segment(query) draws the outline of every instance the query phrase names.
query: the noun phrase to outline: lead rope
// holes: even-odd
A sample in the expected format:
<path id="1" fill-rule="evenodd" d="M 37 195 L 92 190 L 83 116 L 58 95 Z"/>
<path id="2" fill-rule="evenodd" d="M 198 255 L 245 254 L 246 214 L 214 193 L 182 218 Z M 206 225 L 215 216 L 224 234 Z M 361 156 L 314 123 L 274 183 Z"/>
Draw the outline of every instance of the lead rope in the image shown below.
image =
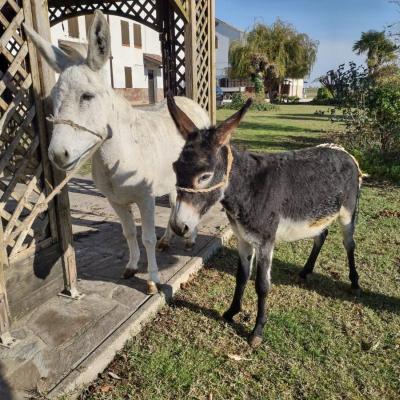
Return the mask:
<path id="1" fill-rule="evenodd" d="M 229 179 L 233 163 L 233 154 L 230 145 L 227 145 L 227 169 L 222 181 L 210 187 L 201 189 L 196 189 L 177 186 L 176 187 L 177 190 L 186 192 L 191 193 L 205 193 L 213 191 L 221 187 L 225 186 L 229 183 Z"/>
<path id="2" fill-rule="evenodd" d="M 51 122 L 55 125 L 58 124 L 69 125 L 75 129 L 79 129 L 92 134 L 97 137 L 101 140 L 92 147 L 88 153 L 84 156 L 82 160 L 79 160 L 76 167 L 66 175 L 66 177 L 53 189 L 49 195 L 35 205 L 31 213 L 28 218 L 24 221 L 25 229 L 29 230 L 37 216 L 43 212 L 48 208 L 48 204 L 54 199 L 54 197 L 60 193 L 64 187 L 72 178 L 78 171 L 83 163 L 90 158 L 93 154 L 103 143 L 106 139 L 100 134 L 74 122 L 70 120 L 57 119 L 52 116 L 45 119 Z"/>

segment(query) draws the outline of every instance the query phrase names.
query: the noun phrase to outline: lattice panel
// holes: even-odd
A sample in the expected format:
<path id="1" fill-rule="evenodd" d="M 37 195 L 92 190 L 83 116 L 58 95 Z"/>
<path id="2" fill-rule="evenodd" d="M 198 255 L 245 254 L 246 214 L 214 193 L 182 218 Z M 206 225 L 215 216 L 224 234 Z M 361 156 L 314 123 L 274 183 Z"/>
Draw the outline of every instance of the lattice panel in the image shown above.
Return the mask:
<path id="1" fill-rule="evenodd" d="M 196 51 L 197 87 L 197 102 L 206 109 L 209 110 L 210 106 L 210 93 L 209 89 L 211 76 L 210 75 L 210 59 L 209 28 L 209 0 L 198 0 L 196 3 Z"/>
<path id="2" fill-rule="evenodd" d="M 49 220 L 47 212 L 40 215 L 36 220 L 33 226 L 25 226 L 24 221 L 34 208 L 39 199 L 44 198 L 43 179 L 43 168 L 40 161 L 39 138 L 35 123 L 36 110 L 32 92 L 32 76 L 29 69 L 29 59 L 27 43 L 22 35 L 21 25 L 24 20 L 24 12 L 21 1 L 9 0 L 0 0 L 0 80 L 0 214 L 3 226 L 5 246 L 10 260 L 28 250 L 34 250 L 38 244 L 43 245 L 51 240 L 49 230 Z"/>
<path id="3" fill-rule="evenodd" d="M 161 28 L 157 13 L 157 0 L 136 0 L 114 1 L 101 1 L 95 2 L 84 0 L 79 1 L 71 0 L 48 0 L 50 20 L 51 25 L 54 25 L 66 19 L 77 16 L 93 13 L 96 9 L 100 9 L 105 13 L 133 19 L 158 31 L 162 30 Z"/>
<path id="4" fill-rule="evenodd" d="M 184 21 L 180 15 L 175 12 L 173 14 L 173 35 L 174 57 L 174 64 L 176 92 L 177 95 L 186 95 L 186 79 L 185 56 L 185 25 Z"/>

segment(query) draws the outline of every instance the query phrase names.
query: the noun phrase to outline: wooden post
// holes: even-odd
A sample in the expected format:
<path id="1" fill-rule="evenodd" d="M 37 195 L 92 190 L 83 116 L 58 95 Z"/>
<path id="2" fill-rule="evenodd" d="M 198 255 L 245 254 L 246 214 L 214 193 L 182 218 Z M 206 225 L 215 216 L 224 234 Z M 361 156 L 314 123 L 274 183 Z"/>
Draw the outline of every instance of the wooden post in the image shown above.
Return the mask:
<path id="1" fill-rule="evenodd" d="M 77 288 L 77 275 L 76 264 L 70 215 L 70 209 L 67 186 L 56 198 L 55 209 L 57 220 L 58 236 L 62 253 L 62 258 L 64 277 L 64 289 L 63 294 L 73 298 L 80 298 Z M 49 115 L 52 111 L 50 96 L 51 91 L 55 83 L 55 73 L 40 56 L 38 58 L 38 75 L 40 82 L 41 94 L 45 113 Z M 48 12 L 48 4 L 47 0 L 30 0 L 32 11 L 34 29 L 46 40 L 51 41 L 50 26 Z M 55 186 L 64 179 L 66 174 L 52 167 L 54 182 Z M 47 137 L 52 130 L 51 124 L 46 122 Z"/>
<path id="2" fill-rule="evenodd" d="M 215 42 L 215 0 L 208 0 L 208 5 L 209 9 L 208 16 L 209 45 L 209 72 L 210 76 L 209 85 L 209 110 L 211 122 L 214 124 L 216 123 L 216 65 Z"/>
<path id="3" fill-rule="evenodd" d="M 9 316 L 9 312 L 6 289 L 6 282 L 4 270 L 8 265 L 8 259 L 3 238 L 3 229 L 2 224 L 0 218 L 0 345 L 7 347 L 10 347 L 14 341 L 9 332 L 10 325 Z"/>
<path id="4" fill-rule="evenodd" d="M 188 0 L 188 7 L 189 21 L 185 27 L 185 51 L 186 73 L 186 96 L 196 101 L 197 95 L 197 81 L 196 52 L 196 7 L 195 0 Z"/>

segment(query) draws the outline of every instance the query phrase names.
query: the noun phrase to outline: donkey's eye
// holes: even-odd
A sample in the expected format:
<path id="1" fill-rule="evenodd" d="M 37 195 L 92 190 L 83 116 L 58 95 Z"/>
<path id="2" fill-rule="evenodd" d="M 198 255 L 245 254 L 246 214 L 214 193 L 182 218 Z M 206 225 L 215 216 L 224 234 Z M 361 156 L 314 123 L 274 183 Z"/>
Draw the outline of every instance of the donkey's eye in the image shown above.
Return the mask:
<path id="1" fill-rule="evenodd" d="M 212 175 L 211 173 L 206 173 L 204 174 L 203 174 L 198 178 L 198 182 L 201 183 L 203 183 L 210 179 Z"/>
<path id="2" fill-rule="evenodd" d="M 88 101 L 92 100 L 95 96 L 94 94 L 87 92 L 86 92 L 81 95 L 81 99 L 82 103 L 84 101 Z"/>

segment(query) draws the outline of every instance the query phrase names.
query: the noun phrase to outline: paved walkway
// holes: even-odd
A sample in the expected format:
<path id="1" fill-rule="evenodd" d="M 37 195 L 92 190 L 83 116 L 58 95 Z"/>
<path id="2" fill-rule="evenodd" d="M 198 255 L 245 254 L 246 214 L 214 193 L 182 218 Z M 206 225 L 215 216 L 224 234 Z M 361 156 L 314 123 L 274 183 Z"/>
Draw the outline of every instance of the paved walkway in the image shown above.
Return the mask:
<path id="1" fill-rule="evenodd" d="M 104 368 L 130 335 L 140 330 L 140 324 L 147 321 L 165 301 L 164 295 L 147 296 L 146 292 L 145 253 L 141 245 L 140 273 L 129 281 L 120 278 L 129 255 L 119 222 L 107 201 L 94 187 L 90 178 L 78 177 L 70 183 L 70 194 L 73 226 L 79 278 L 79 288 L 85 295 L 82 300 L 76 301 L 56 296 L 19 321 L 13 328 L 13 335 L 20 340 L 12 350 L 0 349 L 0 400 L 19 398 L 28 390 L 34 390 L 54 396 L 79 384 L 94 378 L 100 369 Z M 217 206 L 205 218 L 199 231 L 199 237 L 193 250 L 189 253 L 184 250 L 184 244 L 179 238 L 175 239 L 168 253 L 158 253 L 158 261 L 165 294 L 168 298 L 190 274 L 201 266 L 203 259 L 210 256 L 222 242 L 218 239 L 227 223 L 224 213 Z M 162 198 L 157 201 L 156 219 L 158 237 L 163 233 L 169 216 L 168 199 Z M 138 232 L 140 238 L 140 215 L 136 209 L 134 215 L 139 227 Z"/>

